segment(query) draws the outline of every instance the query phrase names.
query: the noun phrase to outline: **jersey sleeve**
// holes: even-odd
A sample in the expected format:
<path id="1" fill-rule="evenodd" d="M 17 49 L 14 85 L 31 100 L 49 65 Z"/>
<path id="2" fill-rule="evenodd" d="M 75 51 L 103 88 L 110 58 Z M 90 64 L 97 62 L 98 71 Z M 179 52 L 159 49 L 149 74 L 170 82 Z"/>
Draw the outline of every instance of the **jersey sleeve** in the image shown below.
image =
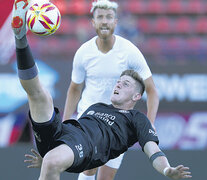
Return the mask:
<path id="1" fill-rule="evenodd" d="M 143 151 L 144 146 L 147 142 L 152 141 L 156 142 L 158 145 L 159 143 L 158 137 L 156 133 L 152 127 L 150 122 L 146 116 L 144 114 L 140 113 L 135 116 L 135 123 L 134 123 L 137 135 L 138 141 Z"/>
<path id="2" fill-rule="evenodd" d="M 74 57 L 73 63 L 72 76 L 72 80 L 73 82 L 78 84 L 82 83 L 85 79 L 85 73 L 86 75 L 85 69 L 83 63 L 84 63 L 83 60 L 83 56 L 80 47 L 79 49 L 76 53 Z"/>
<path id="3" fill-rule="evenodd" d="M 145 58 L 141 52 L 136 46 L 132 45 L 132 47 L 130 49 L 131 52 L 128 55 L 128 65 L 129 69 L 133 69 L 133 70 L 137 71 L 142 78 L 144 80 L 145 80 L 151 76 L 152 74 L 150 69 L 147 63 Z"/>

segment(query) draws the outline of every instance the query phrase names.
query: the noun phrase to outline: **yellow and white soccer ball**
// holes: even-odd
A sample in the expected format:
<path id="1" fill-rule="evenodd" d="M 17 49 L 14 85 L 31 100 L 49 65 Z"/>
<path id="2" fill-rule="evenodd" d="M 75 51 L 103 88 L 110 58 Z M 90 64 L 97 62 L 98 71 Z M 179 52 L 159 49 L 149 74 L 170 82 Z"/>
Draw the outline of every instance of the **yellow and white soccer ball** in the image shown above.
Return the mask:
<path id="1" fill-rule="evenodd" d="M 57 29 L 59 28 L 61 20 L 61 15 L 57 7 L 52 3 L 48 1 L 42 0 L 40 1 L 38 0 L 33 2 L 27 12 L 26 17 L 27 27 L 28 25 L 29 30 L 35 34 L 43 36 L 50 35 L 56 32 Z"/>

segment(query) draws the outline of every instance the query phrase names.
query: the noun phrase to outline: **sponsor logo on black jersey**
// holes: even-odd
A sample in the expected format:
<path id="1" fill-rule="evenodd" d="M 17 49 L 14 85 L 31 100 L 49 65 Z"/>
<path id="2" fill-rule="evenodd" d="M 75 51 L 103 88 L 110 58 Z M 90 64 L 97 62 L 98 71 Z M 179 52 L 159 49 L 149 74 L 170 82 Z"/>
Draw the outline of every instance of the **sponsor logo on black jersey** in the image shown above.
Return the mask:
<path id="1" fill-rule="evenodd" d="M 150 129 L 149 130 L 149 134 L 152 134 L 153 136 L 157 136 L 157 134 L 154 130 Z"/>
<path id="2" fill-rule="evenodd" d="M 87 112 L 87 115 L 92 115 L 96 112 L 94 111 L 91 111 Z"/>
<path id="3" fill-rule="evenodd" d="M 114 115 L 106 113 L 100 112 L 96 112 L 92 110 L 91 110 L 87 112 L 87 115 L 91 115 L 94 116 L 99 119 L 103 121 L 110 126 L 112 126 L 114 123 L 114 121 L 116 117 Z"/>
<path id="4" fill-rule="evenodd" d="M 113 115 L 106 113 L 101 112 L 97 112 L 96 111 L 95 116 L 105 122 L 110 126 L 112 126 L 114 123 L 114 121 L 116 117 Z"/>
<path id="5" fill-rule="evenodd" d="M 120 113 L 129 113 L 129 111 L 125 110 L 119 110 Z"/>

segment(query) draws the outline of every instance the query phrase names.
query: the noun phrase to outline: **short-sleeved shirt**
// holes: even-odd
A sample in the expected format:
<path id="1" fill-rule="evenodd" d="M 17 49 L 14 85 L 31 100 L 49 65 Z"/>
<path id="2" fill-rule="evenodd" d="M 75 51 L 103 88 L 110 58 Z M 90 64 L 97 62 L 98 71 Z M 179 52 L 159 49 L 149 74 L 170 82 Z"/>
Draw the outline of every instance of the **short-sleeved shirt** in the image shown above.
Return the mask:
<path id="1" fill-rule="evenodd" d="M 53 117 L 51 120 L 45 123 L 36 123 L 32 121 L 37 147 L 42 157 L 50 150 L 63 143 L 68 145 L 73 150 L 75 158 L 74 157 L 74 162 L 71 167 L 66 170 L 70 172 L 79 172 L 101 166 L 109 160 L 117 157 L 124 152 L 135 143 L 138 141 L 143 150 L 145 144 L 150 141 L 155 141 L 158 145 L 159 141 L 158 138 L 152 127 L 150 122 L 145 115 L 136 110 L 125 110 L 114 108 L 113 105 L 107 105 L 103 103 L 98 103 L 89 107 L 82 115 L 78 121 L 73 120 L 69 120 L 62 123 L 60 118 L 59 111 L 55 109 Z"/>
<path id="2" fill-rule="evenodd" d="M 109 105 L 102 103 L 96 103 L 88 108 L 78 120 L 81 126 L 85 130 L 90 140 L 91 138 L 91 143 L 98 153 L 105 154 L 105 156 L 99 156 L 103 161 L 115 158 L 125 151 L 135 143 L 139 142 L 140 146 L 143 148 L 147 141 L 154 141 L 158 143 L 158 139 L 157 135 L 154 131 L 148 118 L 142 113 L 136 110 L 124 110 L 113 107 L 113 105 Z"/>
<path id="3" fill-rule="evenodd" d="M 102 102 L 110 105 L 110 99 L 111 93 L 116 82 L 119 78 L 122 72 L 127 69 L 132 69 L 138 72 L 143 79 L 144 80 L 148 78 L 152 75 L 151 72 L 143 55 L 138 48 L 129 41 L 121 37 L 116 35 L 115 38 L 115 42 L 113 48 L 109 52 L 105 54 L 100 51 L 97 46 L 96 43 L 97 36 L 88 41 L 81 46 L 77 51 L 75 55 L 73 63 L 72 78 L 72 82 L 79 84 L 85 82 L 85 87 L 78 105 L 78 109 L 77 109 L 79 116 L 91 105 L 95 103 Z"/>

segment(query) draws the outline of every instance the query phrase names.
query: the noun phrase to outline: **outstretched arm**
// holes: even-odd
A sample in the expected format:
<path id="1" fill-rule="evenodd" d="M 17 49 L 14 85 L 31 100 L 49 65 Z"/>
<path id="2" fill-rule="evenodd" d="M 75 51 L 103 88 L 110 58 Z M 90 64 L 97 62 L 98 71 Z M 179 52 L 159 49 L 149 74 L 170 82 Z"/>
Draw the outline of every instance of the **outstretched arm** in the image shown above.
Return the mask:
<path id="1" fill-rule="evenodd" d="M 81 96 L 82 91 L 84 84 L 85 83 L 77 84 L 72 81 L 71 82 L 69 88 L 68 88 L 66 100 L 65 104 L 63 117 L 63 121 L 71 118 L 71 117 L 75 111 L 78 103 Z"/>
<path id="2" fill-rule="evenodd" d="M 152 162 L 153 167 L 160 173 L 172 179 L 176 180 L 185 178 L 189 178 L 193 177 L 189 174 L 191 174 L 188 170 L 190 169 L 187 167 L 182 166 L 184 165 L 180 165 L 176 167 L 171 167 L 166 156 L 162 155 L 155 155 L 155 153 L 159 154 L 160 153 L 156 153 L 161 151 L 158 146 L 155 142 L 149 141 L 151 142 L 147 142 L 144 147 L 144 151 L 151 160 Z"/>
<path id="3" fill-rule="evenodd" d="M 152 77 L 150 77 L 144 81 L 145 85 L 146 92 L 147 96 L 147 116 L 151 123 L 153 127 L 154 128 L 155 128 L 154 126 L 154 122 L 156 118 L 157 113 L 159 104 L 159 99 L 157 91 L 153 80 Z"/>

